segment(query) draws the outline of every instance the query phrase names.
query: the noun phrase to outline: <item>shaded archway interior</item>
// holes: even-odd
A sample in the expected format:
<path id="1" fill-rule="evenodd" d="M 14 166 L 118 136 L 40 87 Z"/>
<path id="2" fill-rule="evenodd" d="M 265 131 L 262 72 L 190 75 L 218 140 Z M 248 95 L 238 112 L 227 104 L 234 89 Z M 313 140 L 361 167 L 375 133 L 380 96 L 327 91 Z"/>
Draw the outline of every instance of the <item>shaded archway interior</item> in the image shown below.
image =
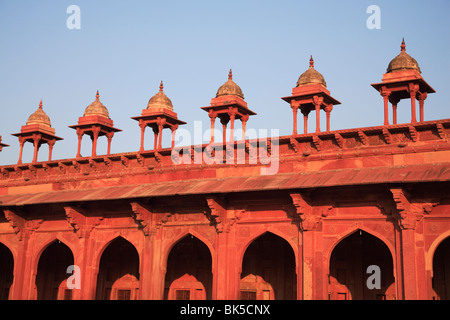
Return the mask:
<path id="1" fill-rule="evenodd" d="M 138 299 L 139 289 L 139 257 L 138 253 L 133 245 L 122 237 L 118 237 L 110 243 L 103 253 L 101 257 L 97 282 L 96 299 L 101 300 L 133 300 Z"/>
<path id="2" fill-rule="evenodd" d="M 36 278 L 37 300 L 72 300 L 72 290 L 67 288 L 67 278 L 71 276 L 67 272 L 67 268 L 75 263 L 72 251 L 65 244 L 58 240 L 54 240 L 42 253 L 39 260 Z"/>
<path id="3" fill-rule="evenodd" d="M 450 237 L 447 237 L 444 241 L 440 243 L 435 252 L 433 258 L 433 275 L 432 284 L 434 292 L 433 295 L 433 299 L 446 300 L 450 300 Z"/>
<path id="4" fill-rule="evenodd" d="M 164 299 L 169 300 L 201 300 L 206 299 L 210 300 L 212 297 L 212 261 L 211 254 L 208 248 L 204 243 L 194 236 L 189 234 L 176 243 L 170 252 L 167 262 L 167 269 L 165 277 L 164 292 Z"/>
<path id="5" fill-rule="evenodd" d="M 378 238 L 362 230 L 358 230 L 347 237 L 340 241 L 333 251 L 330 260 L 329 289 L 329 299 L 336 300 L 373 300 L 396 299 L 393 271 L 393 263 L 392 256 L 387 246 Z M 369 277 L 376 273 L 367 269 L 372 265 L 378 266 L 380 271 L 380 289 L 375 288 L 371 288 L 366 284 Z"/>
<path id="6" fill-rule="evenodd" d="M 267 232 L 253 241 L 248 247 L 243 257 L 241 278 L 240 283 L 240 299 L 245 300 L 289 300 L 297 298 L 297 277 L 295 269 L 295 255 L 291 247 L 288 242 L 273 233 Z"/>
<path id="7" fill-rule="evenodd" d="M 0 242 L 0 300 L 8 300 L 9 296 L 10 288 L 13 282 L 13 271 L 14 265 L 13 256 L 10 250 L 4 245 Z"/>

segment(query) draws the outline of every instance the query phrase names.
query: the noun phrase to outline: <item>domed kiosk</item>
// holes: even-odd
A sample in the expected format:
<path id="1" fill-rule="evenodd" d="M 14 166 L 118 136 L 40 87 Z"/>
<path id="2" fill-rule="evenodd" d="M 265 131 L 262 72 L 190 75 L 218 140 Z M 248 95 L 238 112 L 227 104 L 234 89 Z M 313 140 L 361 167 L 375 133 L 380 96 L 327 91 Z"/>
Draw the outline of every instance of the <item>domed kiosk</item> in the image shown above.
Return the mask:
<path id="1" fill-rule="evenodd" d="M 169 128 L 172 132 L 172 140 L 171 147 L 174 148 L 175 138 L 175 133 L 179 125 L 187 124 L 186 122 L 179 120 L 177 114 L 173 110 L 173 106 L 171 100 L 166 95 L 163 90 L 164 88 L 162 80 L 158 92 L 150 98 L 147 105 L 147 108 L 142 110 L 141 116 L 131 118 L 139 122 L 139 125 L 141 129 L 141 137 L 140 152 L 144 152 L 144 135 L 146 126 L 151 127 L 154 133 L 154 150 L 161 149 L 162 147 L 162 130 L 165 128 Z"/>
<path id="2" fill-rule="evenodd" d="M 111 147 L 111 142 L 115 132 L 120 132 L 121 130 L 114 127 L 114 123 L 110 118 L 108 110 L 101 102 L 99 98 L 99 93 L 97 89 L 96 100 L 86 107 L 86 108 L 83 116 L 79 118 L 77 125 L 68 126 L 76 130 L 78 137 L 78 148 L 76 158 L 80 157 L 82 136 L 86 134 L 92 139 L 92 156 L 97 156 L 97 140 L 99 136 L 106 136 L 108 141 L 107 154 L 110 155 Z"/>
<path id="3" fill-rule="evenodd" d="M 328 91 L 324 77 L 314 67 L 314 61 L 311 55 L 310 62 L 310 66 L 299 78 L 296 85 L 292 90 L 292 96 L 284 97 L 282 99 L 289 103 L 293 111 L 294 122 L 293 123 L 293 135 L 297 135 L 297 113 L 299 108 L 304 117 L 304 134 L 307 134 L 307 125 L 308 115 L 312 110 L 316 110 L 316 132 L 320 132 L 320 110 L 322 109 L 326 112 L 327 122 L 327 131 L 330 131 L 330 114 L 334 105 L 340 104 L 340 102 L 332 97 Z"/>
<path id="4" fill-rule="evenodd" d="M 416 123 L 416 113 L 415 100 L 419 100 L 420 112 L 420 122 L 424 122 L 424 101 L 427 97 L 427 93 L 433 93 L 436 91 L 422 78 L 420 67 L 415 59 L 406 53 L 406 46 L 403 38 L 401 46 L 401 52 L 395 58 L 391 60 L 386 71 L 382 78 L 382 82 L 371 85 L 383 96 L 384 104 L 384 125 L 389 125 L 388 102 L 391 102 L 393 110 L 393 124 L 397 124 L 397 105 L 400 100 L 411 98 L 411 123 Z"/>
<path id="5" fill-rule="evenodd" d="M 25 126 L 22 126 L 20 133 L 13 134 L 11 135 L 19 137 L 20 148 L 18 164 L 22 164 L 22 155 L 23 149 L 25 142 L 29 142 L 33 143 L 34 147 L 34 153 L 32 163 L 37 162 L 38 152 L 39 149 L 42 144 L 47 143 L 49 147 L 49 157 L 48 161 L 51 161 L 53 147 L 56 141 L 63 140 L 62 138 L 55 136 L 55 129 L 51 127 L 50 119 L 43 109 L 43 104 L 41 99 L 38 109 L 34 113 L 30 115 L 27 121 Z"/>
<path id="6" fill-rule="evenodd" d="M 241 89 L 233 80 L 232 70 L 230 69 L 227 82 L 220 86 L 216 94 L 216 97 L 211 99 L 210 106 L 200 108 L 207 112 L 211 120 L 211 142 L 214 142 L 214 132 L 215 120 L 218 116 L 222 125 L 223 131 L 223 143 L 227 142 L 226 129 L 228 122 L 230 122 L 230 135 L 229 142 L 234 142 L 234 123 L 237 118 L 242 121 L 242 139 L 245 140 L 245 133 L 246 123 L 251 115 L 257 115 L 252 110 L 248 109 L 247 104 L 244 100 L 244 96 Z"/>

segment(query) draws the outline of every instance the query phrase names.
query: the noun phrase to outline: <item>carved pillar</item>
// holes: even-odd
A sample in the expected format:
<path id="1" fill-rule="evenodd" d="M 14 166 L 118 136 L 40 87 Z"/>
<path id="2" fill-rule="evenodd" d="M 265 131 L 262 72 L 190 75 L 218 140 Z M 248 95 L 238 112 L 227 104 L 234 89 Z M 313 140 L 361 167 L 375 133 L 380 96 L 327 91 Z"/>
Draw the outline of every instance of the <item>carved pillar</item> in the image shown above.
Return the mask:
<path id="1" fill-rule="evenodd" d="M 108 144 L 107 147 L 107 155 L 110 155 L 111 151 L 111 144 L 113 136 L 114 136 L 114 132 L 112 131 L 106 134 Z"/>
<path id="2" fill-rule="evenodd" d="M 76 131 L 78 138 L 78 142 L 76 158 L 82 157 L 81 156 L 81 145 L 83 133 L 81 129 L 78 126 L 76 130 Z"/>
<path id="3" fill-rule="evenodd" d="M 293 103 L 292 101 L 291 106 L 293 113 L 293 135 L 297 135 L 297 114 L 299 106 L 299 105 Z"/>
<path id="4" fill-rule="evenodd" d="M 315 289 L 319 283 L 314 279 L 316 278 L 315 269 L 316 264 L 315 257 L 315 233 L 317 222 L 312 213 L 312 207 L 308 196 L 300 193 L 291 193 L 290 196 L 292 201 L 293 209 L 291 215 L 294 222 L 298 222 L 301 231 L 302 243 L 299 249 L 298 259 L 297 263 L 298 267 L 297 274 L 297 291 L 298 299 L 307 300 L 311 300 L 316 298 Z"/>
<path id="5" fill-rule="evenodd" d="M 427 92 L 423 92 L 423 93 L 418 92 L 417 96 L 418 102 L 419 100 L 420 114 L 420 122 L 423 122 L 424 120 L 424 101 L 427 97 Z"/>
<path id="6" fill-rule="evenodd" d="M 140 152 L 143 152 L 144 150 L 144 136 L 146 125 L 141 119 L 139 121 L 139 125 L 141 129 L 141 137 L 140 148 Z"/>
<path id="7" fill-rule="evenodd" d="M 213 291 L 212 298 L 215 300 L 223 300 L 238 299 L 239 291 L 239 278 L 237 270 L 236 271 L 238 261 L 235 261 L 235 253 L 234 238 L 230 231 L 230 222 L 227 216 L 225 200 L 219 197 L 213 196 L 205 198 L 210 211 L 207 215 L 212 224 L 215 226 L 217 234 L 216 240 L 217 260 L 213 272 Z"/>
<path id="8" fill-rule="evenodd" d="M 54 139 L 48 141 L 49 151 L 49 156 L 48 161 L 51 161 L 52 157 L 52 154 L 53 148 L 55 144 L 56 140 Z"/>
<path id="9" fill-rule="evenodd" d="M 176 125 L 172 125 L 170 129 L 171 129 L 171 148 L 173 149 L 175 145 L 175 135 L 176 131 L 178 128 L 178 124 L 174 124 Z"/>
<path id="10" fill-rule="evenodd" d="M 97 142 L 100 130 L 100 127 L 96 126 L 93 126 L 92 129 L 93 134 L 92 139 L 92 156 L 96 156 L 97 155 L 96 152 Z"/>
<path id="11" fill-rule="evenodd" d="M 391 101 L 393 112 L 393 124 L 397 124 L 397 105 L 399 101 L 399 99 L 397 99 L 390 97 L 392 98 L 389 98 L 390 103 Z"/>
<path id="12" fill-rule="evenodd" d="M 162 133 L 164 126 L 166 122 L 166 119 L 164 118 L 159 118 L 157 122 L 158 126 L 158 149 L 162 149 Z"/>
<path id="13" fill-rule="evenodd" d="M 135 221 L 143 232 L 145 245 L 144 245 L 142 254 L 140 258 L 140 268 L 139 291 L 139 296 L 140 300 L 157 299 L 160 297 L 154 297 L 154 288 L 156 285 L 154 276 L 152 271 L 152 267 L 154 260 L 155 251 L 154 250 L 154 237 L 156 233 L 156 230 L 152 212 L 150 207 L 139 202 L 131 202 L 132 216 Z M 164 281 L 164 278 L 159 280 Z"/>
<path id="14" fill-rule="evenodd" d="M 41 135 L 39 134 L 33 134 L 34 151 L 33 160 L 32 162 L 34 163 L 37 162 L 38 152 L 40 145 Z"/>
<path id="15" fill-rule="evenodd" d="M 227 124 L 229 121 L 229 119 L 225 117 L 221 117 L 220 119 L 221 125 L 222 123 L 223 137 L 223 143 L 226 143 L 227 139 L 226 138 L 226 128 Z"/>
<path id="16" fill-rule="evenodd" d="M 320 132 L 320 112 L 321 106 L 323 102 L 323 97 L 319 97 L 315 96 L 313 98 L 313 102 L 315 106 L 316 116 L 316 133 Z"/>
<path id="17" fill-rule="evenodd" d="M 246 124 L 249 118 L 249 117 L 248 113 L 247 115 L 242 116 L 240 120 L 241 120 L 242 126 L 242 140 L 245 140 L 246 126 Z"/>
<path id="18" fill-rule="evenodd" d="M 214 134 L 215 120 L 218 114 L 211 109 L 208 112 L 209 118 L 210 116 L 211 126 L 211 138 L 210 143 L 213 143 L 214 141 Z"/>
<path id="19" fill-rule="evenodd" d="M 331 104 L 330 104 L 325 107 L 325 108 L 327 124 L 326 127 L 327 125 L 327 131 L 330 131 L 330 114 L 333 109 L 333 105 Z"/>
<path id="20" fill-rule="evenodd" d="M 411 123 L 416 123 L 416 113 L 415 102 L 417 90 L 418 90 L 417 85 L 413 84 L 414 83 L 409 83 L 408 90 L 409 94 L 410 92 L 411 104 L 411 112 L 412 116 L 411 119 Z"/>
<path id="21" fill-rule="evenodd" d="M 154 134 L 154 149 L 152 150 L 157 150 L 158 146 L 158 141 L 159 129 L 156 127 L 152 127 L 152 130 Z"/>
<path id="22" fill-rule="evenodd" d="M 35 277 L 35 269 L 33 270 L 31 261 L 34 257 L 28 254 L 29 240 L 34 231 L 38 229 L 43 220 L 42 219 L 36 220 L 27 220 L 20 215 L 16 209 L 5 209 L 3 210 L 6 220 L 7 220 L 17 236 L 19 241 L 19 248 L 17 258 L 14 262 L 14 280 L 11 295 L 12 299 L 17 299 L 26 300 L 31 298 L 33 287 L 29 285 L 33 282 L 33 274 Z"/>
<path id="23" fill-rule="evenodd" d="M 416 299 L 423 299 L 427 298 L 427 282 L 425 266 L 425 254 L 423 241 L 422 237 L 418 237 L 416 231 L 417 224 L 423 217 L 424 213 L 429 213 L 434 204 L 426 203 L 427 204 L 412 203 L 410 195 L 406 191 L 401 188 L 390 188 L 396 206 L 396 211 L 395 216 L 397 220 L 401 236 L 401 265 L 403 273 L 403 299 L 409 300 Z"/>
<path id="24" fill-rule="evenodd" d="M 307 109 L 302 109 L 301 112 L 303 114 L 304 124 L 304 134 L 307 134 L 308 116 L 311 110 Z"/>
<path id="25" fill-rule="evenodd" d="M 390 93 L 390 91 L 385 88 L 387 87 L 382 87 L 380 93 L 383 97 L 384 105 L 384 125 L 389 125 L 388 110 L 388 105 Z"/>
<path id="26" fill-rule="evenodd" d="M 228 113 L 230 117 L 230 142 L 234 142 L 234 125 L 236 113 L 237 113 L 235 109 L 231 108 L 230 107 Z"/>
<path id="27" fill-rule="evenodd" d="M 26 141 L 24 137 L 19 137 L 20 149 L 19 153 L 19 157 L 18 164 L 22 164 L 22 159 L 23 149 L 25 142 Z"/>

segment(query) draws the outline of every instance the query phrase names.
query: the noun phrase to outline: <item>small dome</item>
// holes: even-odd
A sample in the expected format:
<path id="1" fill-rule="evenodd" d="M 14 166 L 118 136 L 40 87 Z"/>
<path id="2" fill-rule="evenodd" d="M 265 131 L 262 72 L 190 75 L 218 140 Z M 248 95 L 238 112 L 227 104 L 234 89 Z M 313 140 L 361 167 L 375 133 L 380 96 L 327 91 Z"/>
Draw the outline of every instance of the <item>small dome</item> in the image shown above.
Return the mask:
<path id="1" fill-rule="evenodd" d="M 96 95 L 96 100 L 93 102 L 85 109 L 84 116 L 94 115 L 98 115 L 103 116 L 107 118 L 109 118 L 109 113 L 106 107 L 100 102 L 99 98 L 99 94 L 98 89 Z"/>
<path id="2" fill-rule="evenodd" d="M 220 96 L 230 95 L 234 95 L 239 97 L 244 100 L 244 96 L 243 93 L 241 89 L 232 79 L 232 71 L 231 68 L 228 77 L 228 81 L 223 84 L 218 90 L 216 94 L 216 98 Z"/>
<path id="3" fill-rule="evenodd" d="M 39 106 L 39 107 L 34 113 L 30 115 L 25 125 L 38 124 L 46 126 L 51 127 L 51 124 L 50 119 L 44 111 L 43 112 L 42 105 L 42 101 L 41 99 Z"/>
<path id="4" fill-rule="evenodd" d="M 309 69 L 304 72 L 299 78 L 297 82 L 297 87 L 311 84 L 320 84 L 326 87 L 326 83 L 323 76 L 318 71 L 314 69 L 314 61 L 311 55 L 310 61 L 310 65 Z"/>
<path id="5" fill-rule="evenodd" d="M 400 54 L 393 59 L 391 61 L 388 66 L 387 71 L 387 73 L 406 70 L 415 70 L 421 73 L 420 67 L 419 66 L 416 60 L 406 53 L 406 46 L 404 41 L 403 39 L 401 46 L 401 50 Z"/>
<path id="6" fill-rule="evenodd" d="M 164 94 L 163 89 L 163 83 L 161 80 L 160 88 L 159 92 L 156 94 L 151 98 L 150 99 L 148 103 L 147 109 L 167 109 L 171 111 L 173 111 L 173 106 L 171 100 Z"/>

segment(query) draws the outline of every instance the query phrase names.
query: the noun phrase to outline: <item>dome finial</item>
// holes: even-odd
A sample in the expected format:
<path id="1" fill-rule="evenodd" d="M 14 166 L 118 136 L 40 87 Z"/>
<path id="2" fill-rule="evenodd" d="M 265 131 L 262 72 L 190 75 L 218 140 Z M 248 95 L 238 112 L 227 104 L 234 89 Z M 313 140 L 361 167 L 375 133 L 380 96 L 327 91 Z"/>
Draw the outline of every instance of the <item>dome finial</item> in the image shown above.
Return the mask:
<path id="1" fill-rule="evenodd" d="M 406 47 L 405 42 L 403 37 L 401 47 L 401 51 L 406 51 Z"/>
<path id="2" fill-rule="evenodd" d="M 40 100 L 39 109 L 42 109 L 42 104 L 43 106 L 42 102 L 42 99 Z"/>
<path id="3" fill-rule="evenodd" d="M 228 79 L 231 80 L 232 80 L 232 70 L 231 67 L 228 75 Z"/>
<path id="4" fill-rule="evenodd" d="M 99 101 L 99 92 L 97 89 L 96 96 L 96 101 Z"/>
<path id="5" fill-rule="evenodd" d="M 310 61 L 310 68 L 314 68 L 314 61 L 312 56 L 311 54 Z"/>
<path id="6" fill-rule="evenodd" d="M 163 87 L 164 89 L 163 82 L 161 79 L 160 87 L 158 88 L 160 88 L 160 92 L 163 92 Z"/>

